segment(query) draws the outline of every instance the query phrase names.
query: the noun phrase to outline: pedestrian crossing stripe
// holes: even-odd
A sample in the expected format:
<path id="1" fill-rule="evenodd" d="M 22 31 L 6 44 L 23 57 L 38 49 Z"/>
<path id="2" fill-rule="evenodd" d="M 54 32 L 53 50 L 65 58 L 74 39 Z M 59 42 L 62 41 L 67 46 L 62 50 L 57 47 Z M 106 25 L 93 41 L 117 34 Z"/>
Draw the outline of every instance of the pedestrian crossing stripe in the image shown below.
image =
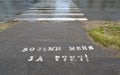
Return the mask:
<path id="1" fill-rule="evenodd" d="M 51 13 L 43 14 L 39 14 L 35 13 L 37 14 L 33 13 L 29 13 L 27 14 L 20 14 L 23 15 L 35 15 L 39 16 L 40 15 L 45 15 L 43 16 L 48 15 L 54 15 L 52 16 L 57 15 L 69 15 L 67 16 L 71 15 L 76 16 L 74 15 L 78 16 L 76 15 L 80 16 L 84 16 L 84 14 L 82 13 L 57 13 L 49 14 Z"/>
<path id="2" fill-rule="evenodd" d="M 78 8 L 30 8 L 30 10 L 51 10 L 58 9 L 67 10 L 67 9 L 71 10 L 80 9 Z"/>
<path id="3" fill-rule="evenodd" d="M 18 18 L 14 20 L 23 20 L 36 21 L 87 21 L 89 19 L 85 18 Z"/>
<path id="4" fill-rule="evenodd" d="M 26 13 L 29 12 L 27 13 L 32 12 L 40 12 L 38 13 L 43 12 L 57 12 L 55 11 L 60 12 L 81 12 L 81 10 L 76 9 L 78 10 L 73 10 L 65 9 L 67 10 L 62 9 L 58 9 L 52 10 L 54 9 L 50 10 L 29 10 L 25 11 Z"/>

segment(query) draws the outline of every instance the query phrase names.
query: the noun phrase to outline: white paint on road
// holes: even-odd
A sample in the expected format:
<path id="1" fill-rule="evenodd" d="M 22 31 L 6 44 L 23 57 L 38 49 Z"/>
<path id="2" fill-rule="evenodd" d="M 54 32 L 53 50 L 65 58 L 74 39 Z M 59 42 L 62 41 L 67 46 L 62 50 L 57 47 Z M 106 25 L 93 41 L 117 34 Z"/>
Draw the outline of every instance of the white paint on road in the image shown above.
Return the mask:
<path id="1" fill-rule="evenodd" d="M 60 10 L 71 10 L 80 9 L 78 8 L 30 8 L 30 10 L 57 10 L 55 9 Z"/>
<path id="2" fill-rule="evenodd" d="M 87 21 L 89 19 L 85 18 L 18 18 L 14 20 L 22 20 L 35 21 Z"/>
<path id="3" fill-rule="evenodd" d="M 85 54 L 86 61 L 89 62 L 88 56 L 89 55 Z"/>
<path id="4" fill-rule="evenodd" d="M 56 14 L 52 13 L 54 14 L 47 13 L 47 14 L 40 13 L 36 14 L 38 13 L 34 14 L 36 13 L 28 13 L 24 14 L 21 15 L 33 15 L 38 16 L 45 15 L 43 16 L 48 15 L 69 15 L 78 16 L 76 15 L 80 16 L 84 16 L 84 14 L 82 13 L 54 13 Z"/>
<path id="5" fill-rule="evenodd" d="M 65 2 L 60 1 L 60 4 L 59 1 L 58 1 L 55 3 L 51 2 L 50 4 L 48 1 L 46 5 L 46 1 L 45 3 L 44 1 L 41 5 L 41 2 L 39 2 L 33 5 L 33 7 L 32 7 L 24 12 L 24 13 L 20 15 L 16 18 L 14 19 L 16 20 L 20 20 L 25 21 L 23 20 L 34 21 L 85 21 L 89 20 L 85 17 L 84 13 L 82 13 L 80 9 L 72 2 L 69 3 L 68 1 L 64 3 Z M 48 5 L 47 7 L 47 4 L 49 4 Z"/>

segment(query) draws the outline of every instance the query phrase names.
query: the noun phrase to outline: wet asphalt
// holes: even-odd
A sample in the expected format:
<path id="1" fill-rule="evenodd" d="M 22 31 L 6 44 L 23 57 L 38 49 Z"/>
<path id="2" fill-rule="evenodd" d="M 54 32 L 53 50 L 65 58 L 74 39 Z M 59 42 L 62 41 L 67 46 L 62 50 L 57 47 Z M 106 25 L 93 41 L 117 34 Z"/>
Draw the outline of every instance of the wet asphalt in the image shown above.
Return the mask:
<path id="1" fill-rule="evenodd" d="M 97 46 L 93 43 L 91 41 L 88 37 L 86 31 L 83 27 L 82 27 L 80 22 L 22 22 L 15 25 L 11 28 L 7 30 L 0 33 L 0 59 L 0 74 L 3 75 L 44 75 L 42 74 L 49 75 L 57 75 L 55 74 L 62 75 L 89 75 L 107 75 L 119 75 L 120 71 L 120 59 L 115 57 L 114 57 L 116 53 L 113 52 L 115 51 L 106 51 Z M 62 47 L 61 51 L 51 51 L 53 52 L 45 51 L 38 51 L 36 50 L 32 52 L 33 51 L 22 52 L 24 48 L 30 48 L 32 47 L 36 48 L 42 47 L 46 47 L 44 48 L 51 47 Z M 70 61 L 68 57 L 67 61 L 63 61 L 63 59 L 62 57 L 59 61 L 55 61 L 55 56 L 80 56 L 85 54 L 89 55 L 88 56 L 89 61 L 86 60 L 86 58 L 83 58 L 83 60 L 80 60 L 76 59 L 76 61 Z M 81 46 L 79 47 L 86 46 L 93 46 L 94 48 L 94 50 L 87 50 L 73 51 L 69 51 L 69 48 L 70 46 L 75 47 Z M 39 56 L 43 56 L 44 60 L 45 61 L 40 61 L 36 62 L 36 60 Z M 28 61 L 28 60 L 30 56 L 34 56 L 35 59 L 31 61 Z"/>
<path id="2" fill-rule="evenodd" d="M 116 52 L 112 50 L 106 50 L 93 43 L 88 36 L 87 32 L 82 26 L 82 25 L 81 21 L 39 21 L 31 20 L 29 21 L 22 21 L 15 24 L 10 28 L 0 33 L 0 75 L 120 75 L 120 59 L 116 57 Z M 50 47 L 60 47 L 60 51 L 47 51 L 49 50 L 48 48 Z M 43 61 L 41 60 L 37 61 L 41 55 L 43 57 Z M 57 62 L 57 57 L 55 60 L 55 56 L 59 56 Z M 74 58 L 71 60 L 70 56 Z M 33 56 L 35 58 L 29 58 Z M 70 13 L 72 12 L 66 12 L 68 13 L 66 14 Z M 61 1 L 63 0 L 58 0 Z M 72 50 L 74 51 L 69 51 Z"/>

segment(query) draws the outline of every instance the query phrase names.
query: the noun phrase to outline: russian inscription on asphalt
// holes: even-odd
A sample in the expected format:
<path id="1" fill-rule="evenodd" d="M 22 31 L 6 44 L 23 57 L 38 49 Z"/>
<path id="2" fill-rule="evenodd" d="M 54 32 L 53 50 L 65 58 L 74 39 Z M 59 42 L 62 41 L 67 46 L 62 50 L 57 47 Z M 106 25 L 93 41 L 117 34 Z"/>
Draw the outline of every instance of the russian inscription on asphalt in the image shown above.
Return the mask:
<path id="1" fill-rule="evenodd" d="M 73 55 L 66 55 L 68 54 L 64 55 L 66 54 L 62 55 L 57 55 L 57 54 L 52 57 L 54 60 L 54 61 L 59 62 L 61 58 L 63 62 L 69 61 L 70 62 L 77 61 L 84 62 L 82 61 L 89 62 L 90 61 L 89 56 L 87 53 L 87 51 L 94 51 L 95 50 L 94 46 L 91 45 L 87 46 L 70 46 L 66 48 L 67 50 L 67 52 L 82 52 L 80 51 L 84 52 L 84 51 L 86 52 L 79 55 L 74 54 L 76 55 L 71 54 Z M 49 52 L 47 53 L 52 52 L 60 52 L 64 51 L 63 47 L 59 46 L 51 46 L 49 47 L 30 47 L 22 48 L 21 52 L 24 54 L 32 54 L 30 53 L 34 54 L 34 55 L 32 55 L 28 56 L 26 61 L 30 62 L 34 61 L 35 62 L 41 62 L 48 61 L 44 59 L 45 57 L 46 56 L 42 56 L 41 53 L 44 52 Z M 39 56 L 35 57 L 37 56 L 35 56 L 34 52 L 39 53 Z"/>

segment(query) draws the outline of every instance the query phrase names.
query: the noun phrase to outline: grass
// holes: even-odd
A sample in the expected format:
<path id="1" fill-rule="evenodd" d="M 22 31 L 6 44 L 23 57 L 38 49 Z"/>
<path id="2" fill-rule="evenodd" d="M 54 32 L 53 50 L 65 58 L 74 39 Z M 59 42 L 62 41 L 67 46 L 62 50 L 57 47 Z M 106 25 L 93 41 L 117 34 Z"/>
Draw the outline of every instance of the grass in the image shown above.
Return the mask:
<path id="1" fill-rule="evenodd" d="M 12 25 L 18 21 L 7 21 L 5 22 L 0 22 L 0 32 L 8 28 Z"/>
<path id="2" fill-rule="evenodd" d="M 107 22 L 100 23 L 100 25 L 96 28 L 88 29 L 88 32 L 89 34 L 95 42 L 100 43 L 102 45 L 106 47 L 110 47 L 115 48 L 115 49 L 120 50 L 120 22 L 110 21 L 105 21 Z"/>

